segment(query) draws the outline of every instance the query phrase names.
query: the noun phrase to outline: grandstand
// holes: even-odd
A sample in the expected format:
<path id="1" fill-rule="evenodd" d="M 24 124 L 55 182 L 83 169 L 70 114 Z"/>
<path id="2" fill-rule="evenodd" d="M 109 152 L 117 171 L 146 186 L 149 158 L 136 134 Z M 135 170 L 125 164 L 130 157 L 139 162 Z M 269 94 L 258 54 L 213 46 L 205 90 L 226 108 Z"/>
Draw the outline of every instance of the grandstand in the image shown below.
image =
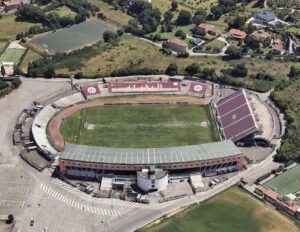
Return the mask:
<path id="1" fill-rule="evenodd" d="M 155 92 L 176 92 L 180 91 L 181 88 L 180 83 L 176 82 L 164 81 L 166 82 L 124 82 L 108 83 L 108 92 L 113 93 L 136 93 Z"/>
<path id="2" fill-rule="evenodd" d="M 249 101 L 246 94 L 245 89 L 241 89 L 222 99 L 216 103 L 215 107 L 217 112 L 217 116 L 220 126 L 221 133 L 225 139 L 229 139 L 235 142 L 239 141 L 246 137 L 250 136 L 259 131 L 259 128 Z"/>
<path id="3" fill-rule="evenodd" d="M 82 145 L 68 144 L 62 153 L 59 159 L 60 172 L 65 173 L 69 169 L 95 170 L 128 171 L 139 171 L 143 169 L 148 168 L 152 165 L 162 168 L 165 170 L 177 170 L 198 168 L 204 172 L 209 170 L 218 173 L 225 173 L 229 171 L 241 170 L 243 168 L 245 160 L 240 150 L 236 147 L 232 141 L 228 140 L 218 142 L 198 145 L 183 146 L 181 147 L 157 148 L 136 149 L 124 148 L 118 148 L 98 147 Z"/>

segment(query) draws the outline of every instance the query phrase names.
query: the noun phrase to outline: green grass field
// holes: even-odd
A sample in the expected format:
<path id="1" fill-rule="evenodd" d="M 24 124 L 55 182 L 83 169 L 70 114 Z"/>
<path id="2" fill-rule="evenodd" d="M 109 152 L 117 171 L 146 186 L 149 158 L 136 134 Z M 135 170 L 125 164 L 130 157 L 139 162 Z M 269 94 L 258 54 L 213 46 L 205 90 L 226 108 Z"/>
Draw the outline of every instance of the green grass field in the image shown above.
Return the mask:
<path id="1" fill-rule="evenodd" d="M 102 35 L 106 30 L 115 31 L 116 29 L 115 27 L 109 24 L 96 20 L 89 20 L 82 23 L 74 25 L 70 27 L 59 30 L 54 32 L 48 33 L 43 34 L 36 37 L 32 40 L 34 44 L 47 49 L 51 51 L 58 52 L 66 52 L 72 50 L 81 48 L 90 44 L 92 44 L 102 39 Z"/>
<path id="2" fill-rule="evenodd" d="M 4 62 L 13 62 L 17 64 L 24 53 L 25 53 L 26 49 L 12 48 L 8 48 L 5 52 L 3 56 L 2 56 L 0 60 L 0 64 Z"/>
<path id="3" fill-rule="evenodd" d="M 114 106 L 104 106 L 85 109 L 75 113 L 68 118 L 65 119 L 61 129 L 62 134 L 68 142 L 90 145 L 113 147 L 129 147 L 133 148 L 178 146 L 205 143 L 219 140 L 215 130 L 215 125 L 210 119 L 210 110 L 207 106 L 185 105 L 116 105 Z"/>
<path id="4" fill-rule="evenodd" d="M 289 170 L 275 178 L 271 180 L 265 184 L 268 187 L 274 189 L 274 188 L 282 194 L 294 193 L 299 190 L 300 190 L 300 165 L 297 166 Z"/>
<path id="5" fill-rule="evenodd" d="M 141 232 L 282 232 L 284 231 L 295 232 L 299 231 L 299 227 L 293 222 L 275 210 L 266 206 L 265 204 L 257 200 L 237 187 L 234 187 L 204 202 L 190 208 L 177 215 L 165 220 L 161 223 L 151 228 L 144 228 L 138 231 Z"/>
<path id="6" fill-rule="evenodd" d="M 40 58 L 41 56 L 30 49 L 28 49 L 28 51 L 25 56 L 21 64 L 20 65 L 21 68 L 23 72 L 27 73 L 28 63 L 29 63 Z"/>
<path id="7" fill-rule="evenodd" d="M 0 34 L 0 39 L 16 40 L 16 35 L 21 32 L 26 32 L 30 27 L 36 25 L 40 25 L 38 24 L 31 23 L 25 22 L 18 22 L 14 19 L 17 17 L 13 14 L 12 15 L 8 15 L 2 16 L 2 18 L 0 20 L 0 29 L 1 27 Z"/>

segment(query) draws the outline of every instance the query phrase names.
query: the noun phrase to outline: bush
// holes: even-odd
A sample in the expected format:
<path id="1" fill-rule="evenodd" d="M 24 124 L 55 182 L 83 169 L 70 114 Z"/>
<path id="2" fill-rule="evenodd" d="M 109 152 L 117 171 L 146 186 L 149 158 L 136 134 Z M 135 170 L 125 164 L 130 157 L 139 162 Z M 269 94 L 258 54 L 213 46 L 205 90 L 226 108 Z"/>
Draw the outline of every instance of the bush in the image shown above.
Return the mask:
<path id="1" fill-rule="evenodd" d="M 178 73 L 178 67 L 176 63 L 172 63 L 167 67 L 166 72 L 166 74 L 171 76 L 179 74 Z"/>

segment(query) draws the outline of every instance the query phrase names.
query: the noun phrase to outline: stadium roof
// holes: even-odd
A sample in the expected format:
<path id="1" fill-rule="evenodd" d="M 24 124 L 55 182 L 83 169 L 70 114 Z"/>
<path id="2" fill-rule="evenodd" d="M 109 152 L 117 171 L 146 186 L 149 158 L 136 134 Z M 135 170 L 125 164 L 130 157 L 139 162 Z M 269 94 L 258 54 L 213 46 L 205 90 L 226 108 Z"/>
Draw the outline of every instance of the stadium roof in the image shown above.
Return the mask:
<path id="1" fill-rule="evenodd" d="M 68 144 L 60 157 L 61 160 L 70 160 L 74 161 L 98 163 L 117 164 L 124 164 L 141 165 L 175 163 L 193 162 L 234 156 L 241 155 L 241 151 L 237 148 L 233 142 L 228 140 L 207 144 L 184 146 L 180 147 L 160 148 L 133 149 L 127 148 L 114 148 L 100 147 L 81 145 Z"/>
<path id="2" fill-rule="evenodd" d="M 217 110 L 223 136 L 227 139 L 231 139 L 235 142 L 244 138 L 245 137 L 258 131 L 258 126 L 254 117 L 252 109 L 246 95 L 245 90 L 242 89 L 220 100 L 216 105 Z"/>

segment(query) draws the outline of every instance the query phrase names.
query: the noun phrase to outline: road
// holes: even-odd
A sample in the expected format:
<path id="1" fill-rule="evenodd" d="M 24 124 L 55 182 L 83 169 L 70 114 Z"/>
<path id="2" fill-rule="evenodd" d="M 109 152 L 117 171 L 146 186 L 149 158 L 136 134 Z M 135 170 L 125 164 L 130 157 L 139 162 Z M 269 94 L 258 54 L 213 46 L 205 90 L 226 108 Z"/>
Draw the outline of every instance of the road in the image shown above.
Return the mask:
<path id="1" fill-rule="evenodd" d="M 29 107 L 33 101 L 47 102 L 48 99 L 54 99 L 71 90 L 68 80 L 62 79 L 49 80 L 39 79 L 24 79 L 21 87 L 0 100 L 0 107 L 3 111 L 0 115 L 0 130 L 3 134 L 0 138 L 0 213 L 14 213 L 17 223 L 17 225 L 21 227 L 21 231 L 43 231 L 46 227 L 48 232 L 77 232 L 104 231 L 117 232 L 121 231 L 128 232 L 149 223 L 154 220 L 164 215 L 179 209 L 194 202 L 200 202 L 226 189 L 238 182 L 241 177 L 255 176 L 259 176 L 273 168 L 275 164 L 270 156 L 260 164 L 252 166 L 243 172 L 239 173 L 231 179 L 219 185 L 207 192 L 168 203 L 157 205 L 144 205 L 108 199 L 95 199 L 82 193 L 66 184 L 56 179 L 51 178 L 51 170 L 46 169 L 42 172 L 38 172 L 32 168 L 19 157 L 18 152 L 12 143 L 12 134 L 14 125 L 21 111 L 25 108 Z M 31 219 L 35 220 L 35 226 L 28 226 Z"/>

